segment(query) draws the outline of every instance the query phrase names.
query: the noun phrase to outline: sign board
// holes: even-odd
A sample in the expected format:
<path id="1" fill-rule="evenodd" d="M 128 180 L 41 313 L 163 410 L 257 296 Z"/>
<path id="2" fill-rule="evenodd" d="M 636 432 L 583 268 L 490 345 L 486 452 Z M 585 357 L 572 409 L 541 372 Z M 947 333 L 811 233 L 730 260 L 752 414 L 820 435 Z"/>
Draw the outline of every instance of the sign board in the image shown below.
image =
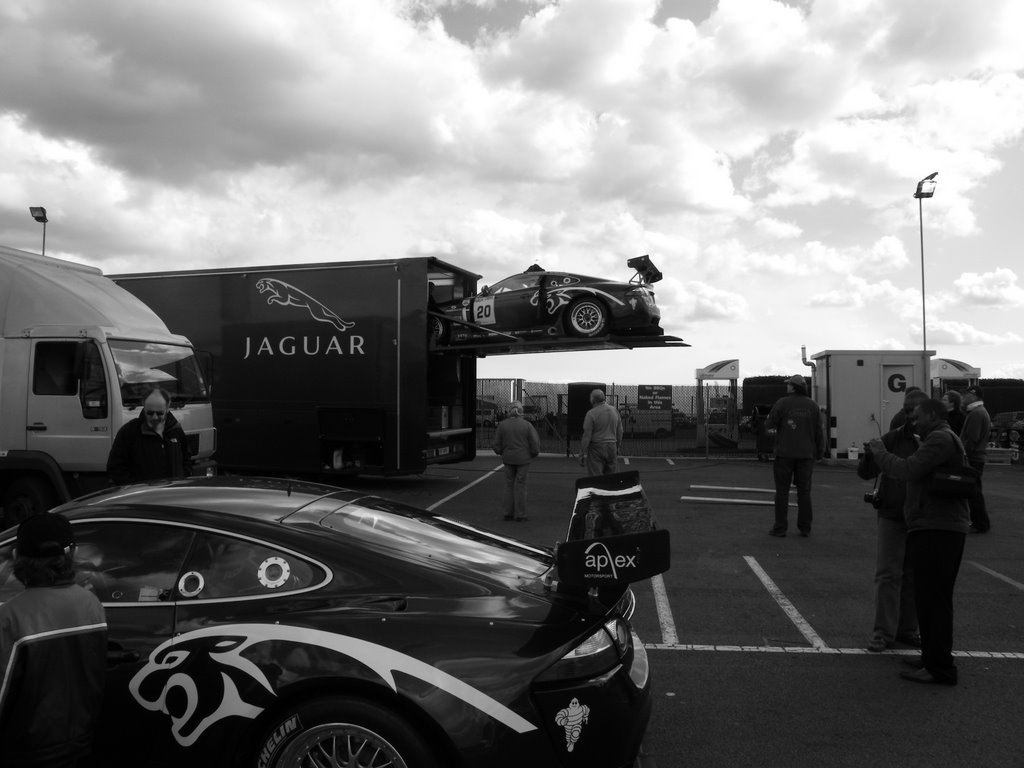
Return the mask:
<path id="1" fill-rule="evenodd" d="M 596 539 L 583 539 L 556 544 L 555 553 L 557 577 L 559 581 L 571 586 L 605 586 L 637 582 L 667 571 L 670 566 L 670 538 L 668 529 L 658 529 L 645 532 L 613 536 Z"/>
<path id="2" fill-rule="evenodd" d="M 670 385 L 638 385 L 637 409 L 642 411 L 646 410 L 655 411 L 671 411 L 672 403 L 672 389 Z"/>

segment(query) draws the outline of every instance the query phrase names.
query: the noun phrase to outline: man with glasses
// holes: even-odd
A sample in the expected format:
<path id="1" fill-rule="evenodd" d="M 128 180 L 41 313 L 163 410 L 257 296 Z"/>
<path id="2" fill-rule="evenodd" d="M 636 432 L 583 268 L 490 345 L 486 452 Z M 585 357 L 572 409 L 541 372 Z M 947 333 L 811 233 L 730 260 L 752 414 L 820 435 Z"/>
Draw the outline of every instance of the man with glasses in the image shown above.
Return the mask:
<path id="1" fill-rule="evenodd" d="M 116 435 L 107 462 L 108 475 L 115 485 L 125 485 L 163 479 L 176 479 L 191 475 L 191 460 L 184 431 L 170 410 L 170 395 L 162 388 L 153 388 L 143 400 L 143 411 L 139 416 L 123 425 Z"/>

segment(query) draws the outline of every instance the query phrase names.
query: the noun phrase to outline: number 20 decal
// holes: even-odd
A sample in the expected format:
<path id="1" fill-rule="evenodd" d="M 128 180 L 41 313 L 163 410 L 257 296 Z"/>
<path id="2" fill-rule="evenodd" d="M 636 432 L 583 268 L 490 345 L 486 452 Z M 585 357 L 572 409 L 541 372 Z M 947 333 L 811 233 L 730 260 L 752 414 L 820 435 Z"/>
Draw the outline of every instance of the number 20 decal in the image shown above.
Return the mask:
<path id="1" fill-rule="evenodd" d="M 494 310 L 494 296 L 489 296 L 476 299 L 473 308 L 474 322 L 479 325 L 487 325 L 495 323 Z"/>

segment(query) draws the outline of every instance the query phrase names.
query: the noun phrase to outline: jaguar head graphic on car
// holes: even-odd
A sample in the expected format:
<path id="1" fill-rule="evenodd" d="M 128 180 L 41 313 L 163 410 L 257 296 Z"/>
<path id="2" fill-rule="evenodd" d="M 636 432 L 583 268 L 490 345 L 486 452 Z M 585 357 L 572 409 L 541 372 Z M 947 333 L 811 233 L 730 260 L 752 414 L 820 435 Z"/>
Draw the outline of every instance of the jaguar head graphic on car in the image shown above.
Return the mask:
<path id="1" fill-rule="evenodd" d="M 443 340 L 455 344 L 485 339 L 496 334 L 524 338 L 555 337 L 596 338 L 611 335 L 661 335 L 660 313 L 650 284 L 662 278 L 647 256 L 629 260 L 628 265 L 636 270 L 634 277 L 628 282 L 548 270 L 536 265 L 484 288 L 476 295 L 440 304 L 437 314 L 451 319 L 446 323 L 441 322 L 434 332 Z"/>
<path id="2" fill-rule="evenodd" d="M 328 752 L 336 765 L 366 765 L 361 755 L 374 754 L 396 766 L 506 768 L 526 764 L 564 768 L 633 764 L 652 706 L 647 654 L 629 623 L 636 603 L 627 582 L 603 586 L 598 597 L 584 587 L 561 583 L 552 551 L 364 492 L 283 479 L 227 477 L 198 478 L 106 490 L 58 508 L 70 520 L 80 552 L 74 563 L 81 583 L 95 593 L 106 609 L 108 636 L 106 687 L 95 740 L 96 765 L 211 768 L 276 768 L 309 764 Z M 12 574 L 15 530 L 0 535 L 0 603 L 22 589 Z"/>

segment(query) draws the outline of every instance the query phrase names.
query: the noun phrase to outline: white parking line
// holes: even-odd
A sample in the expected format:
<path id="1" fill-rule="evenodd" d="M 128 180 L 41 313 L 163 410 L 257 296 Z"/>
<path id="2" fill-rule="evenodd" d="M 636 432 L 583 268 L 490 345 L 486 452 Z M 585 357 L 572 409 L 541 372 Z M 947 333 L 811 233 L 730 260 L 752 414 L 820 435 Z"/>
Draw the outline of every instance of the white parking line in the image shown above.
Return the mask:
<path id="1" fill-rule="evenodd" d="M 794 623 L 811 646 L 787 646 L 769 645 L 695 644 L 678 642 L 678 637 L 664 583 L 660 574 L 651 579 L 662 636 L 662 643 L 643 643 L 646 650 L 658 650 L 694 652 L 809 654 L 853 656 L 897 656 L 916 657 L 920 655 L 920 649 L 888 649 L 880 653 L 870 652 L 863 648 L 839 648 L 829 647 L 802 616 L 752 556 L 744 556 L 745 561 L 758 577 L 769 593 Z M 1011 660 L 1024 661 L 1024 652 L 980 651 L 953 651 L 953 657 L 965 659 Z M 973 561 L 967 561 L 977 568 L 1023 591 L 1024 585 Z"/>
<path id="2" fill-rule="evenodd" d="M 1024 591 L 1024 584 L 1016 581 L 974 561 L 967 561 L 972 565 L 984 572 L 1020 590 Z"/>
<path id="3" fill-rule="evenodd" d="M 678 644 L 678 637 L 662 575 L 657 573 L 651 580 L 662 637 L 662 643 L 672 646 Z"/>
<path id="4" fill-rule="evenodd" d="M 863 648 L 835 648 L 831 647 L 811 648 L 804 646 L 736 645 L 644 643 L 644 647 L 649 650 L 683 651 L 690 652 L 764 653 L 858 656 L 897 656 L 916 657 L 920 655 L 920 651 L 916 649 L 889 649 L 880 653 L 870 652 Z M 957 658 L 1004 660 L 1013 660 L 1024 661 L 1024 653 L 1019 652 L 953 651 L 953 656 Z"/>
<path id="5" fill-rule="evenodd" d="M 744 559 L 757 576 L 773 598 L 783 610 L 815 650 L 824 650 L 827 646 L 787 598 L 753 557 L 744 555 Z"/>
<path id="6" fill-rule="evenodd" d="M 427 511 L 432 511 L 438 507 L 456 497 L 462 493 L 468 490 L 477 484 L 484 481 L 497 472 L 502 469 L 503 464 L 498 466 L 457 491 L 427 507 Z"/>

